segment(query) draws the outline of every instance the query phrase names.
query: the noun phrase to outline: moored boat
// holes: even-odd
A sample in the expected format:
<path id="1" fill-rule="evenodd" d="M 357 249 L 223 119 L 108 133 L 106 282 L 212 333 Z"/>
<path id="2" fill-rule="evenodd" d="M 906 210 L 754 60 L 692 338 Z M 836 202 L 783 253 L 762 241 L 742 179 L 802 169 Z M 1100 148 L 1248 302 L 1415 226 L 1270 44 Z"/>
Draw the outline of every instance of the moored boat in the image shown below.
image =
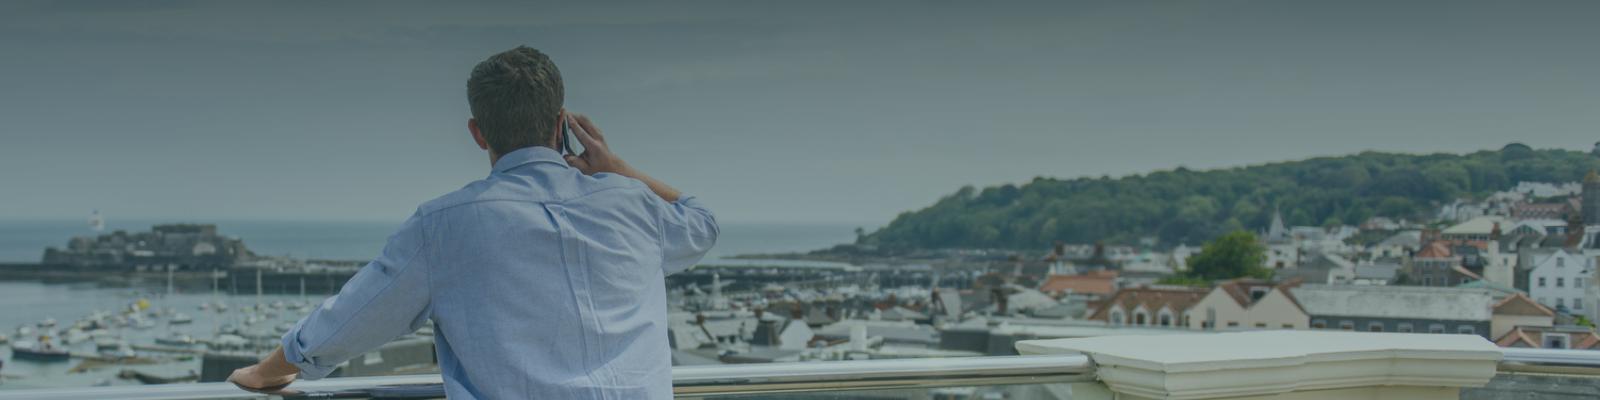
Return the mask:
<path id="1" fill-rule="evenodd" d="M 16 360 L 26 360 L 47 362 L 62 361 L 66 361 L 70 359 L 70 354 L 67 350 L 55 347 L 47 342 L 18 341 L 12 345 L 12 358 Z"/>

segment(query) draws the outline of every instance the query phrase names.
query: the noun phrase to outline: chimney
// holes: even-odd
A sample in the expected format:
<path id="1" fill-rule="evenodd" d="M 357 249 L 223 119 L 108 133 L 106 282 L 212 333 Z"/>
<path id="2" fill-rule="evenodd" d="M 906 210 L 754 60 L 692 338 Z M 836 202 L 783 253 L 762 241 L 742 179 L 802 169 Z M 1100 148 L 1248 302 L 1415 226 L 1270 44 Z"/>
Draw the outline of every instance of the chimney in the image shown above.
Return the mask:
<path id="1" fill-rule="evenodd" d="M 1489 236 L 1490 240 L 1498 242 L 1502 236 L 1502 232 L 1501 227 L 1499 222 L 1495 222 Z"/>
<path id="2" fill-rule="evenodd" d="M 1576 248 L 1584 245 L 1585 228 L 1581 216 L 1573 218 L 1569 218 L 1568 223 L 1565 246 L 1569 248 Z"/>

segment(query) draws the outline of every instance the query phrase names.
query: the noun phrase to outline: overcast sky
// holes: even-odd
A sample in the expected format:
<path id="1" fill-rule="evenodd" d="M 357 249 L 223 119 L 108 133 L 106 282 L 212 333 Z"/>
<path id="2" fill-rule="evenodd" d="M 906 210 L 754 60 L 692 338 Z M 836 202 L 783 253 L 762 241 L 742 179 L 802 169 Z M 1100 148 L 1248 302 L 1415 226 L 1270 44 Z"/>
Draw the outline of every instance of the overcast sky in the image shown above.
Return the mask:
<path id="1" fill-rule="evenodd" d="M 464 86 L 471 66 L 491 54 L 523 43 L 550 53 L 564 73 L 569 109 L 590 114 L 629 162 L 705 201 L 728 222 L 829 222 L 875 226 L 968 184 L 984 186 L 1048 176 L 1120 175 L 1181 166 L 1206 168 L 1376 150 L 1422 152 L 1490 150 L 1516 140 L 1537 147 L 1587 149 L 1600 135 L 1600 2 L 1263 1 L 954 2 L 651 2 L 628 6 L 366 2 L 254 3 L 215 2 L 7 2 L 0 6 L 0 217 L 83 217 L 95 208 L 115 217 L 403 220 L 418 204 L 488 174 L 487 159 L 466 136 Z"/>

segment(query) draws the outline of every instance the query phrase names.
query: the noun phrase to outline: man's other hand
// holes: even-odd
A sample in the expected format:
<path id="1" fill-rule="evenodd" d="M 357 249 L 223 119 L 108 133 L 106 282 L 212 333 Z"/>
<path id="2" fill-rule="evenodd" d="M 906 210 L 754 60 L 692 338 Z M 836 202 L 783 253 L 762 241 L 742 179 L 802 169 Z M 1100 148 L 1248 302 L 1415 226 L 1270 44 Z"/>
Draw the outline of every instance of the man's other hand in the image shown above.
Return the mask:
<path id="1" fill-rule="evenodd" d="M 281 347 L 274 351 L 266 358 L 257 364 L 238 369 L 232 372 L 227 380 L 243 389 L 258 392 L 274 392 L 282 389 L 294 381 L 299 371 L 296 367 L 286 361 Z"/>
<path id="2" fill-rule="evenodd" d="M 244 368 L 237 369 L 230 374 L 228 381 L 246 390 L 261 392 L 270 392 L 284 388 L 295 380 L 296 374 L 274 376 L 262 373 L 259 365 L 252 365 Z"/>
<path id="3" fill-rule="evenodd" d="M 603 134 L 586 115 L 569 113 L 566 118 L 572 132 L 584 148 L 584 153 L 577 155 L 568 155 L 564 157 L 569 164 L 588 176 L 597 173 L 614 173 L 632 177 L 631 167 L 610 149 Z"/>

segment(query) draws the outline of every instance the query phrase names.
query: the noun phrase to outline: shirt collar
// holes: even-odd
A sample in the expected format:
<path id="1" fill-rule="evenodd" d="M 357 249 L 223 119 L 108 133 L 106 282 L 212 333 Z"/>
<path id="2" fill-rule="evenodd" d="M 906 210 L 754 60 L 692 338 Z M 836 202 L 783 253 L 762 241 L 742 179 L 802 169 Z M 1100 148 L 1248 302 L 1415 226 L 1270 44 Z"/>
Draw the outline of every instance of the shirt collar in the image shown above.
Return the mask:
<path id="1" fill-rule="evenodd" d="M 556 163 L 565 166 L 567 165 L 561 154 L 553 149 L 542 146 L 531 146 L 515 150 L 500 157 L 493 165 L 493 172 L 505 172 L 520 166 L 533 163 L 544 162 Z"/>

